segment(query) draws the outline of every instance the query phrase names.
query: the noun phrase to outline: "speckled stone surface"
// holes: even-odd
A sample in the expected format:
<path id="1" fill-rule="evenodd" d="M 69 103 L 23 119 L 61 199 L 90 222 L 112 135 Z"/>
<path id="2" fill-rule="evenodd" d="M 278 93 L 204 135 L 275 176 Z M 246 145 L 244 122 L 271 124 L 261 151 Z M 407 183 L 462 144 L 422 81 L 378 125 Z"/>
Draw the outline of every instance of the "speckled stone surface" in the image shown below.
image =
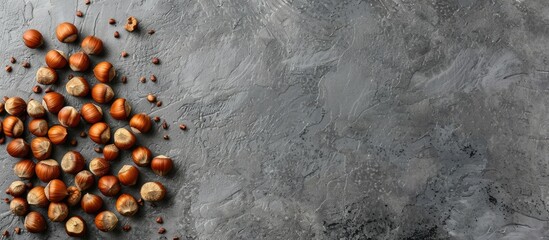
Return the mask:
<path id="1" fill-rule="evenodd" d="M 94 1 L 88 6 L 82 1 L 9 0 L 0 7 L 1 61 L 7 66 L 10 55 L 18 59 L 11 73 L 0 72 L 0 95 L 39 99 L 43 95 L 31 93 L 35 73 L 48 49 L 59 49 L 70 54 L 79 50 L 78 44 L 62 44 L 55 39 L 54 32 L 57 23 L 71 21 L 79 28 L 80 36 L 95 35 L 103 39 L 106 48 L 105 55 L 91 57 L 94 63 L 104 60 L 113 62 L 119 77 L 111 84 L 117 96 L 129 99 L 134 113 L 143 112 L 166 119 L 170 127 L 166 131 L 156 123 L 152 133 L 137 137 L 140 144 L 147 146 L 156 154 L 168 155 L 175 160 L 175 170 L 167 177 L 159 177 L 142 167 L 140 184 L 146 181 L 162 181 L 168 189 L 168 198 L 154 207 L 147 204 L 131 219 L 119 215 L 120 225 L 113 233 L 99 232 L 93 225 L 93 216 L 72 208 L 70 214 L 82 215 L 88 222 L 89 238 L 114 239 L 341 239 L 548 239 L 549 170 L 548 166 L 549 44 L 549 4 L 544 0 L 270 0 Z M 66 145 L 54 148 L 57 161 L 68 149 L 78 149 L 88 159 L 98 156 L 91 141 L 77 136 L 84 124 L 71 133 L 79 141 L 76 148 Z M 46 38 L 46 47 L 36 50 L 28 49 L 21 43 L 21 35 L 28 27 L 40 30 Z M 62 223 L 48 223 L 48 233 L 12 235 L 16 239 L 61 239 L 66 237 Z M 0 230 L 23 227 L 23 219 L 10 214 L 8 204 L 1 203 Z M 1 165 L 0 190 L 16 179 L 11 170 L 16 160 L 4 154 Z M 124 19 L 131 15 L 140 20 L 140 31 L 129 33 L 123 29 Z M 158 108 L 145 100 L 147 93 L 157 94 L 163 105 Z M 123 164 L 132 164 L 126 151 L 112 169 L 116 173 Z M 70 70 L 64 70 L 55 89 L 62 93 Z M 93 100 L 67 97 L 68 104 L 77 107 Z M 127 122 L 107 118 L 113 128 L 127 127 Z M 139 77 L 157 75 L 158 82 L 139 83 Z M 109 210 L 114 210 L 114 199 L 103 197 Z M 138 197 L 138 187 L 122 189 Z M 21 68 L 20 63 L 26 60 L 31 62 L 31 69 Z M 151 64 L 151 57 L 160 57 L 160 65 Z M 178 129 L 179 122 L 188 124 L 188 131 Z M 119 80 L 122 75 L 128 76 L 128 84 L 122 84 Z M 154 223 L 157 216 L 164 217 L 164 224 Z M 157 233 L 159 226 L 168 230 L 163 236 Z M 133 229 L 126 233 L 120 227 L 127 224 Z M 108 18 L 115 18 L 119 23 L 109 26 Z M 82 19 L 75 16 L 76 9 L 84 12 Z M 120 58 L 121 50 L 130 53 L 127 58 Z M 97 83 L 90 73 L 85 73 L 91 83 Z M 73 183 L 72 176 L 63 175 L 66 182 Z M 113 37 L 114 30 L 121 33 L 119 40 Z M 157 30 L 155 35 L 147 35 L 149 29 Z M 161 138 L 169 133 L 169 142 Z"/>

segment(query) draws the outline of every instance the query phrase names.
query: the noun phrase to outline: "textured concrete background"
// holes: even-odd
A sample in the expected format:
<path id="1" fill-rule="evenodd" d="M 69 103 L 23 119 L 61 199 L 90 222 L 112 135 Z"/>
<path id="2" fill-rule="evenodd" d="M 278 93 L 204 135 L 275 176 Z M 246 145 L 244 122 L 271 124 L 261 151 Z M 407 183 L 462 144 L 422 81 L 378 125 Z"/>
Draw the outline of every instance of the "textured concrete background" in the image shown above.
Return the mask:
<path id="1" fill-rule="evenodd" d="M 92 225 L 92 217 L 77 210 L 70 213 L 82 215 L 88 220 L 91 238 L 112 238 L 153 239 L 178 237 L 196 239 L 548 239 L 549 195 L 548 141 L 549 69 L 548 65 L 549 5 L 545 0 L 273 0 L 93 1 L 88 7 L 80 1 L 29 1 L 11 0 L 0 7 L 0 48 L 6 65 L 10 56 L 31 62 L 32 70 L 15 65 L 12 73 L 1 73 L 0 94 L 40 98 L 31 92 L 36 69 L 42 64 L 46 50 L 56 48 L 71 53 L 79 49 L 77 44 L 61 44 L 54 37 L 55 26 L 62 21 L 74 22 L 83 36 L 93 34 L 103 38 L 107 54 L 93 60 L 105 59 L 114 63 L 119 75 L 128 75 L 129 84 L 113 83 L 117 96 L 129 99 L 135 112 L 144 112 L 165 117 L 172 127 L 164 132 L 157 124 L 154 133 L 139 138 L 140 143 L 175 159 L 177 169 L 167 178 L 161 178 L 144 169 L 141 181 L 159 180 L 166 184 L 170 196 L 155 208 L 147 205 L 133 218 L 120 217 L 120 223 L 133 225 L 131 232 L 100 233 Z M 38 28 L 47 38 L 45 49 L 32 50 L 22 46 L 21 35 L 26 28 Z M 141 20 L 141 32 L 128 34 L 120 24 L 111 27 L 106 21 L 112 17 L 121 22 L 130 14 Z M 22 226 L 22 218 L 11 216 L 6 204 L 1 204 L 0 230 Z M 62 224 L 49 223 L 48 234 L 36 235 L 25 233 L 16 238 L 65 238 Z M 4 157 L 0 190 L 16 179 L 11 172 L 14 159 Z M 97 156 L 90 141 L 78 138 L 78 147 L 88 159 Z M 149 92 L 157 93 L 165 105 L 158 109 L 143 98 Z M 164 216 L 167 233 L 163 236 L 156 234 L 159 225 L 153 221 L 159 215 Z M 158 82 L 139 83 L 138 78 L 153 73 L 159 78 Z M 92 100 L 68 98 L 69 105 L 79 106 Z M 190 129 L 184 133 L 177 128 L 179 122 L 187 123 Z M 55 148 L 57 160 L 70 147 Z M 113 170 L 130 161 L 126 153 Z M 154 55 L 163 62 L 157 66 L 149 63 Z M 123 49 L 131 55 L 126 60 L 118 56 Z M 77 8 L 84 12 L 84 18 L 74 17 Z M 105 198 L 109 209 L 113 209 L 114 199 Z M 122 34 L 120 40 L 111 37 L 116 29 Z M 66 76 L 56 89 L 63 93 Z M 111 121 L 113 126 L 126 126 L 125 122 Z M 161 138 L 166 132 L 172 137 L 169 142 Z M 158 32 L 154 35 L 145 34 L 151 28 Z M 136 196 L 135 188 L 123 188 Z"/>

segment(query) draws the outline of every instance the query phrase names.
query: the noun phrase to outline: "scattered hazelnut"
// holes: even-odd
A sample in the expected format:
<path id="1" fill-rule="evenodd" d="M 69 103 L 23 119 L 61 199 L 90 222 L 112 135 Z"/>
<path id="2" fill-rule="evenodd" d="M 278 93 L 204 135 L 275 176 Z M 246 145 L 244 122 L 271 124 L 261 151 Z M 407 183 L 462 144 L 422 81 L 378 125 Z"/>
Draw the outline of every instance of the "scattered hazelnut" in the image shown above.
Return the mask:
<path id="1" fill-rule="evenodd" d="M 118 178 L 114 176 L 110 175 L 105 175 L 107 176 L 102 176 L 98 181 L 98 188 L 102 194 L 109 197 L 113 197 L 117 195 L 120 191 L 121 187 Z"/>
<path id="2" fill-rule="evenodd" d="M 84 212 L 92 214 L 97 212 L 101 209 L 103 205 L 103 201 L 102 198 L 96 195 L 89 193 L 87 193 L 82 197 L 81 202 L 81 207 Z"/>
<path id="3" fill-rule="evenodd" d="M 137 202 L 134 197 L 128 194 L 121 194 L 118 198 L 115 205 L 116 206 L 116 210 L 122 215 L 127 217 L 135 215 L 137 212 L 139 208 Z"/>
<path id="4" fill-rule="evenodd" d="M 26 46 L 33 49 L 40 47 L 43 43 L 43 37 L 41 33 L 37 30 L 33 29 L 28 29 L 23 35 L 23 41 Z"/>
<path id="5" fill-rule="evenodd" d="M 25 111 L 27 106 L 25 101 L 22 98 L 18 97 L 10 97 L 12 98 L 8 98 L 5 102 L 4 107 L 7 113 L 11 115 L 18 116 L 22 115 Z"/>
<path id="6" fill-rule="evenodd" d="M 90 171 L 86 170 L 81 170 L 75 177 L 75 183 L 76 187 L 82 191 L 84 191 L 88 189 L 93 186 L 94 182 L 95 182 L 94 177 L 94 176 Z"/>
<path id="7" fill-rule="evenodd" d="M 115 229 L 118 223 L 118 219 L 115 214 L 109 211 L 103 211 L 96 216 L 94 221 L 97 228 L 101 231 L 106 232 L 111 231 Z"/>
<path id="8" fill-rule="evenodd" d="M 82 48 L 85 53 L 91 55 L 95 55 L 100 54 L 103 50 L 103 44 L 102 40 L 94 36 L 88 36 L 82 41 L 81 46 Z M 95 68 L 94 71 L 95 73 Z"/>
<path id="9" fill-rule="evenodd" d="M 107 161 L 113 161 L 117 159 L 119 155 L 119 148 L 114 144 L 109 144 L 104 147 L 103 152 L 104 159 Z"/>
<path id="10" fill-rule="evenodd" d="M 69 218 L 65 224 L 65 229 L 67 234 L 72 237 L 83 237 L 85 234 L 87 229 L 85 221 L 79 216 L 74 216 L 70 218 Z"/>
<path id="11" fill-rule="evenodd" d="M 47 199 L 51 202 L 61 202 L 64 198 L 68 196 L 68 193 L 67 188 L 65 184 L 62 180 L 57 179 L 53 179 L 48 183 L 44 189 L 44 193 L 45 193 Z"/>
<path id="12" fill-rule="evenodd" d="M 114 143 L 117 147 L 121 149 L 126 150 L 130 149 L 135 144 L 136 140 L 136 138 L 134 134 L 128 130 L 124 128 L 120 128 L 115 131 L 114 136 Z"/>
<path id="13" fill-rule="evenodd" d="M 15 197 L 17 197 L 21 196 L 25 193 L 26 189 L 26 186 L 24 182 L 18 180 L 13 182 L 12 182 L 8 188 L 8 190 L 9 194 Z"/>
<path id="14" fill-rule="evenodd" d="M 67 127 L 77 127 L 80 122 L 80 114 L 74 107 L 70 106 L 64 106 L 58 113 L 58 120 L 62 126 Z"/>
<path id="15" fill-rule="evenodd" d="M 63 157 L 61 163 L 61 167 L 63 171 L 69 174 L 76 174 L 80 172 L 84 169 L 85 165 L 85 160 L 83 156 L 77 151 L 68 151 Z"/>
<path id="16" fill-rule="evenodd" d="M 29 204 L 28 204 L 26 199 L 25 198 L 15 197 L 10 203 L 10 210 L 14 215 L 19 216 L 23 216 L 28 213 L 29 208 Z"/>
<path id="17" fill-rule="evenodd" d="M 137 29 L 138 25 L 138 21 L 135 17 L 131 16 L 129 17 L 128 17 L 126 25 L 125 24 L 125 29 L 130 32 L 132 32 Z"/>
<path id="18" fill-rule="evenodd" d="M 131 165 L 125 165 L 119 170 L 118 174 L 118 178 L 121 184 L 127 186 L 131 186 L 136 185 L 139 174 L 139 170 L 135 167 Z"/>
<path id="19" fill-rule="evenodd" d="M 63 222 L 68 216 L 69 210 L 67 204 L 66 204 L 62 202 L 51 202 L 49 205 L 47 214 L 50 221 L 55 222 Z"/>
<path id="20" fill-rule="evenodd" d="M 63 22 L 57 26 L 56 33 L 56 35 L 57 39 L 61 42 L 68 43 L 76 41 L 78 37 L 78 31 L 75 25 L 72 24 L 67 22 Z"/>
<path id="21" fill-rule="evenodd" d="M 35 85 L 32 89 L 33 92 L 38 94 L 39 93 L 43 92 L 42 91 L 42 89 L 39 85 Z"/>
<path id="22" fill-rule="evenodd" d="M 27 230 L 28 231 L 32 233 L 37 233 L 44 232 L 46 229 L 46 223 L 44 218 L 40 213 L 33 211 L 29 213 L 28 213 L 24 221 L 24 225 Z"/>
<path id="23" fill-rule="evenodd" d="M 107 83 L 111 81 L 115 76 L 116 72 L 112 64 L 108 62 L 104 61 L 99 63 L 94 67 L 93 71 L 95 76 L 97 80 L 103 83 Z"/>
<path id="24" fill-rule="evenodd" d="M 48 66 L 49 67 L 55 69 L 61 69 L 65 67 L 67 65 L 68 61 L 66 56 L 64 52 L 57 50 L 51 50 L 46 54 L 45 59 L 45 61 Z"/>
<path id="25" fill-rule="evenodd" d="M 22 158 L 27 157 L 30 151 L 30 147 L 28 143 L 26 142 L 21 138 L 17 138 L 8 143 L 8 144 L 6 148 L 9 155 L 16 158 Z"/>
<path id="26" fill-rule="evenodd" d="M 87 54 L 83 52 L 79 52 L 72 54 L 69 59 L 69 65 L 72 70 L 78 72 L 86 71 L 89 68 L 90 64 L 90 60 Z"/>
<path id="27" fill-rule="evenodd" d="M 56 145 L 65 143 L 68 137 L 67 129 L 64 127 L 60 125 L 53 125 L 48 131 L 48 137 L 53 144 L 57 144 Z"/>
<path id="28" fill-rule="evenodd" d="M 102 158 L 95 158 L 91 160 L 89 164 L 89 170 L 96 176 L 101 177 L 109 173 L 110 169 L 110 163 L 104 159 Z"/>
<path id="29" fill-rule="evenodd" d="M 31 140 L 31 149 L 34 157 L 39 160 L 44 160 L 49 158 L 51 154 L 52 150 L 52 145 L 51 141 L 47 138 L 43 137 L 38 137 Z"/>
<path id="30" fill-rule="evenodd" d="M 9 137 L 18 137 L 22 135 L 24 130 L 24 125 L 22 121 L 17 117 L 13 116 L 7 116 L 1 124 L 5 135 Z"/>
<path id="31" fill-rule="evenodd" d="M 57 114 L 63 107 L 65 103 L 65 99 L 64 99 L 63 95 L 60 94 L 56 92 L 50 92 L 45 94 L 43 98 L 42 105 L 50 112 L 54 114 Z"/>
<path id="32" fill-rule="evenodd" d="M 114 119 L 121 120 L 125 120 L 130 115 L 131 111 L 131 107 L 129 103 L 126 99 L 122 98 L 117 98 L 112 104 L 110 110 L 110 114 Z"/>
<path id="33" fill-rule="evenodd" d="M 27 179 L 29 179 L 33 177 L 35 173 L 35 164 L 32 160 L 24 159 L 26 160 L 22 160 L 15 164 L 13 168 L 14 174 L 20 178 Z"/>
<path id="34" fill-rule="evenodd" d="M 90 87 L 86 79 L 82 77 L 73 77 L 71 80 L 66 83 L 66 89 L 67 93 L 73 96 L 79 97 L 83 97 L 87 96 L 90 90 Z"/>
<path id="35" fill-rule="evenodd" d="M 102 83 L 99 83 L 93 86 L 91 94 L 93 99 L 98 103 L 102 104 L 110 102 L 113 98 L 114 96 L 114 92 L 110 86 Z"/>
<path id="36" fill-rule="evenodd" d="M 164 198 L 166 194 L 166 190 L 164 186 L 159 182 L 148 182 L 144 184 L 143 184 L 141 188 L 140 193 L 142 197 L 145 201 L 155 202 L 156 201 L 160 201 Z"/>
<path id="37" fill-rule="evenodd" d="M 27 105 L 27 109 L 26 109 L 29 116 L 33 118 L 43 118 L 46 114 L 46 110 L 42 104 L 36 100 L 33 99 L 29 101 Z"/>
<path id="38" fill-rule="evenodd" d="M 130 120 L 129 124 L 131 128 L 131 130 L 135 133 L 146 133 L 150 131 L 152 124 L 150 118 L 147 114 L 143 113 L 138 113 L 133 116 Z"/>
<path id="39" fill-rule="evenodd" d="M 173 167 L 173 163 L 172 159 L 163 155 L 159 155 L 161 156 L 154 157 L 151 162 L 151 168 L 154 173 L 160 176 L 164 176 L 168 174 L 171 170 Z"/>
<path id="40" fill-rule="evenodd" d="M 47 159 L 49 160 L 44 160 L 37 163 L 35 167 L 35 171 L 38 178 L 43 182 L 50 182 L 51 180 L 59 178 L 61 170 L 56 160 L 52 159 Z"/>
<path id="41" fill-rule="evenodd" d="M 81 191 L 75 186 L 71 186 L 67 188 L 68 195 L 67 200 L 67 204 L 70 206 L 75 206 L 79 204 L 81 200 L 82 194 L 81 196 Z"/>
<path id="42" fill-rule="evenodd" d="M 36 186 L 29 191 L 27 195 L 27 200 L 29 205 L 33 205 L 39 207 L 47 207 L 49 203 L 48 199 L 46 198 L 44 190 L 45 188 L 42 186 Z"/>
<path id="43" fill-rule="evenodd" d="M 90 139 L 96 143 L 101 144 L 105 144 L 110 140 L 111 136 L 110 127 L 104 122 L 100 122 L 93 124 L 90 128 L 88 132 Z"/>
<path id="44" fill-rule="evenodd" d="M 147 147 L 141 146 L 137 146 L 132 152 L 132 159 L 135 164 L 141 167 L 146 167 L 150 164 L 152 157 L 152 153 Z"/>
<path id="45" fill-rule="evenodd" d="M 102 120 L 103 116 L 103 114 L 102 109 L 98 106 L 92 103 L 87 103 L 82 106 L 81 110 L 81 114 L 84 119 L 85 120 L 89 123 L 93 124 L 98 122 Z"/>

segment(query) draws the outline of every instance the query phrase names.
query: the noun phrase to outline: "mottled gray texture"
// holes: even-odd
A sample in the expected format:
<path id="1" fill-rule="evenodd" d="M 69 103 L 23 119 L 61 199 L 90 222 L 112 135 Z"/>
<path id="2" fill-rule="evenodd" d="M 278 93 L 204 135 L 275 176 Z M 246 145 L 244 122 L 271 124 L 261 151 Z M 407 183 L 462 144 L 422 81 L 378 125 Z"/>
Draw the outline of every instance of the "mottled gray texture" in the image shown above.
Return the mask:
<path id="1" fill-rule="evenodd" d="M 549 195 L 548 141 L 549 70 L 548 63 L 549 5 L 545 0 L 274 0 L 93 1 L 88 7 L 81 1 L 29 1 L 11 0 L 0 9 L 2 58 L 6 65 L 13 54 L 19 61 L 30 60 L 32 69 L 23 69 L 17 63 L 12 73 L 1 73 L 0 95 L 41 98 L 29 90 L 35 83 L 33 77 L 47 49 L 56 48 L 71 53 L 79 49 L 77 44 L 61 44 L 54 37 L 55 26 L 62 21 L 74 22 L 83 35 L 95 34 L 104 40 L 107 54 L 92 59 L 112 61 L 120 74 L 129 76 L 129 84 L 113 83 L 117 96 L 129 99 L 135 111 L 165 117 L 171 127 L 163 131 L 157 123 L 154 133 L 139 137 L 139 142 L 151 148 L 155 154 L 164 154 L 175 158 L 176 170 L 164 179 L 143 168 L 141 181 L 159 180 L 166 184 L 170 196 L 155 208 L 147 205 L 133 218 L 120 217 L 121 224 L 132 224 L 131 232 L 100 233 L 92 225 L 92 217 L 77 210 L 70 212 L 82 215 L 88 220 L 91 238 L 107 238 L 158 239 L 156 215 L 165 217 L 166 238 L 200 239 L 549 239 Z M 28 50 L 21 42 L 21 35 L 26 28 L 38 28 L 46 37 L 46 49 Z M 0 230 L 22 226 L 22 218 L 11 216 L 6 204 L 1 204 Z M 62 224 L 49 223 L 48 235 L 33 235 L 26 232 L 17 238 L 65 238 Z M 15 179 L 11 171 L 14 159 L 5 156 L 0 190 Z M 141 31 L 127 34 L 121 23 L 130 14 L 141 20 Z M 78 138 L 78 147 L 88 159 L 97 156 L 90 141 Z M 157 93 L 164 104 L 158 109 L 143 99 L 148 92 Z M 140 84 L 138 78 L 154 73 L 159 82 Z M 78 107 L 88 101 L 70 97 L 68 103 Z M 128 153 L 113 168 L 114 172 L 129 161 Z M 56 160 L 70 147 L 65 146 L 55 150 Z M 149 62 L 154 55 L 163 61 L 157 67 Z M 177 126 L 181 122 L 187 123 L 190 129 L 183 133 Z M 111 16 L 119 21 L 115 27 L 106 23 Z M 77 8 L 84 12 L 83 19 L 73 16 Z M 67 70 L 58 88 L 63 93 Z M 111 121 L 113 127 L 126 126 L 125 122 Z M 114 199 L 105 198 L 109 209 L 113 209 Z M 118 57 L 123 49 L 131 55 L 125 59 Z M 158 32 L 150 37 L 145 31 L 151 27 Z M 114 30 L 120 31 L 121 39 L 112 38 Z M 171 135 L 171 141 L 161 140 L 165 132 Z M 136 196 L 136 188 L 124 188 Z"/>

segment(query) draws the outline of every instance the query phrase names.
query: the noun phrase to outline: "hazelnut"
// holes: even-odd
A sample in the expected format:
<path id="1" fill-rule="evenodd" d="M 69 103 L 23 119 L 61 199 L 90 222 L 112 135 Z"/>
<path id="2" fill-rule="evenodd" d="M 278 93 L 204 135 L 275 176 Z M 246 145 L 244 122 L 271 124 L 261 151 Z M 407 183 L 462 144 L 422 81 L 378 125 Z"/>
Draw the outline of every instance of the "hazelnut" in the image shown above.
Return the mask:
<path id="1" fill-rule="evenodd" d="M 17 197 L 21 196 L 25 193 L 26 189 L 26 185 L 24 182 L 20 181 L 13 181 L 8 188 L 8 190 L 9 194 L 15 197 Z"/>
<path id="2" fill-rule="evenodd" d="M 38 101 L 33 99 L 29 101 L 27 105 L 27 112 L 30 117 L 35 118 L 43 118 L 46 114 L 46 110 L 42 104 Z"/>
<path id="3" fill-rule="evenodd" d="M 148 182 L 144 184 L 143 184 L 141 188 L 140 193 L 142 197 L 145 201 L 152 201 L 150 202 L 160 201 L 164 198 L 166 194 L 166 190 L 164 186 L 159 182 Z"/>
<path id="4" fill-rule="evenodd" d="M 37 163 L 35 169 L 36 174 L 39 179 L 43 182 L 49 182 L 54 179 L 59 178 L 61 170 L 60 169 L 59 165 L 56 160 L 50 159 L 46 160 L 44 160 Z"/>
<path id="5" fill-rule="evenodd" d="M 56 179 L 52 179 L 46 186 L 44 190 L 47 199 L 51 202 L 61 202 L 68 194 L 67 188 L 65 184 L 62 180 Z"/>
<path id="6" fill-rule="evenodd" d="M 73 96 L 80 97 L 84 97 L 88 95 L 90 91 L 90 87 L 86 79 L 82 77 L 74 77 L 66 83 L 66 89 L 67 93 Z"/>
<path id="7" fill-rule="evenodd" d="M 74 107 L 70 106 L 64 106 L 58 113 L 58 120 L 62 126 L 67 127 L 77 127 L 80 122 L 80 113 Z"/>
<path id="8" fill-rule="evenodd" d="M 147 114 L 143 113 L 139 113 L 134 115 L 131 119 L 129 123 L 131 130 L 135 133 L 146 133 L 150 130 L 152 125 L 150 117 Z"/>
<path id="9" fill-rule="evenodd" d="M 105 122 L 100 122 L 93 124 L 90 128 L 88 132 L 90 139 L 96 143 L 101 144 L 105 144 L 109 141 L 111 137 L 110 128 Z"/>
<path id="10" fill-rule="evenodd" d="M 118 173 L 118 178 L 121 184 L 122 184 L 126 186 L 131 186 L 136 184 L 139 175 L 139 171 L 136 167 L 129 165 L 124 165 L 120 170 Z"/>
<path id="11" fill-rule="evenodd" d="M 121 120 L 125 120 L 129 116 L 131 111 L 131 107 L 126 99 L 122 98 L 117 98 L 112 104 L 110 110 L 110 114 L 114 119 Z"/>
<path id="12" fill-rule="evenodd" d="M 115 214 L 109 211 L 103 211 L 96 216 L 94 222 L 97 228 L 101 231 L 106 232 L 111 231 L 115 229 L 118 223 L 118 219 Z"/>
<path id="13" fill-rule="evenodd" d="M 27 106 L 25 101 L 22 98 L 18 97 L 11 97 L 6 100 L 4 106 L 5 109 L 8 114 L 16 116 L 19 116 L 25 112 Z"/>
<path id="14" fill-rule="evenodd" d="M 87 228 L 84 219 L 78 216 L 74 216 L 70 218 L 69 218 L 65 224 L 65 229 L 67 234 L 72 237 L 82 237 L 85 235 Z"/>
<path id="15" fill-rule="evenodd" d="M 35 164 L 32 160 L 24 159 L 26 160 L 22 160 L 15 164 L 13 168 L 14 174 L 20 178 L 27 179 L 29 179 L 33 177 L 35 173 Z"/>
<path id="16" fill-rule="evenodd" d="M 114 92 L 111 87 L 107 85 L 102 83 L 97 83 L 99 84 L 94 85 L 91 91 L 91 95 L 94 100 L 95 101 L 102 104 L 110 102 L 113 98 L 114 96 Z"/>
<path id="17" fill-rule="evenodd" d="M 125 25 L 125 29 L 130 32 L 132 32 L 137 29 L 138 25 L 138 21 L 135 17 L 131 16 L 127 18 L 127 21 Z"/>
<path id="18" fill-rule="evenodd" d="M 156 96 L 151 93 L 150 92 L 147 96 L 147 101 L 151 102 L 152 103 L 156 102 L 157 98 L 156 100 Z"/>
<path id="19" fill-rule="evenodd" d="M 5 135 L 9 137 L 17 137 L 21 136 L 24 130 L 24 125 L 22 121 L 18 118 L 14 116 L 7 116 L 2 123 L 3 130 Z"/>
<path id="20" fill-rule="evenodd" d="M 117 177 L 110 175 L 106 175 L 108 176 L 102 176 L 98 181 L 98 188 L 102 194 L 109 197 L 113 197 L 117 195 L 120 191 L 121 187 L 119 181 Z"/>
<path id="21" fill-rule="evenodd" d="M 76 174 L 83 170 L 85 166 L 85 160 L 84 158 L 79 152 L 75 151 L 68 151 L 63 157 L 61 163 L 61 167 L 63 171 L 69 174 Z"/>
<path id="22" fill-rule="evenodd" d="M 58 75 L 56 71 L 52 68 L 48 67 L 40 67 L 37 72 L 36 75 L 36 81 L 40 84 L 49 85 L 54 84 L 56 83 L 58 79 Z"/>
<path id="23" fill-rule="evenodd" d="M 64 52 L 57 50 L 51 50 L 46 54 L 45 59 L 46 65 L 51 68 L 56 69 L 61 69 L 65 67 L 67 65 L 68 61 L 66 56 Z"/>
<path id="24" fill-rule="evenodd" d="M 17 216 L 23 216 L 28 212 L 29 208 L 29 204 L 28 204 L 26 199 L 24 198 L 15 197 L 10 203 L 10 209 L 13 214 Z"/>
<path id="25" fill-rule="evenodd" d="M 89 166 L 90 171 L 95 175 L 99 177 L 106 175 L 110 170 L 110 163 L 105 160 L 106 159 L 100 158 L 95 158 L 90 161 Z"/>
<path id="26" fill-rule="evenodd" d="M 90 171 L 86 170 L 82 170 L 82 171 L 75 175 L 75 183 L 76 187 L 82 191 L 86 190 L 93 186 L 95 180 L 93 175 Z"/>
<path id="27" fill-rule="evenodd" d="M 68 136 L 67 129 L 64 127 L 60 125 L 53 125 L 48 131 L 48 137 L 54 145 L 55 144 L 62 144 L 67 140 Z"/>
<path id="28" fill-rule="evenodd" d="M 117 147 L 121 149 L 126 150 L 130 149 L 135 144 L 136 140 L 136 138 L 134 134 L 128 130 L 124 128 L 118 128 L 114 134 L 114 143 Z"/>
<path id="29" fill-rule="evenodd" d="M 102 109 L 98 106 L 92 103 L 87 103 L 82 106 L 81 110 L 81 114 L 84 119 L 85 120 L 89 123 L 93 124 L 99 122 L 103 117 Z"/>
<path id="30" fill-rule="evenodd" d="M 68 216 L 69 210 L 67 204 L 66 204 L 62 202 L 55 203 L 57 202 L 52 202 L 49 204 L 48 211 L 48 217 L 50 221 L 55 222 L 63 222 Z"/>
<path id="31" fill-rule="evenodd" d="M 31 149 L 34 157 L 39 160 L 44 160 L 49 158 L 51 154 L 52 150 L 52 145 L 51 141 L 47 138 L 43 137 L 38 137 L 31 140 Z"/>
<path id="32" fill-rule="evenodd" d="M 8 143 L 8 144 L 6 148 L 9 155 L 16 158 L 22 158 L 27 157 L 30 151 L 30 147 L 28 143 L 26 142 L 21 138 L 17 138 Z"/>
<path id="33" fill-rule="evenodd" d="M 72 24 L 67 22 L 63 22 L 57 26 L 56 33 L 57 39 L 61 42 L 68 43 L 76 41 L 78 37 L 78 31 L 75 25 Z"/>
<path id="34" fill-rule="evenodd" d="M 41 33 L 37 30 L 33 29 L 28 29 L 23 35 L 23 41 L 26 46 L 33 49 L 40 47 L 43 43 L 43 37 Z"/>
<path id="35" fill-rule="evenodd" d="M 81 200 L 82 194 L 81 196 L 81 191 L 75 186 L 71 186 L 67 188 L 68 195 L 67 200 L 67 204 L 70 206 L 75 206 L 79 204 Z"/>
<path id="36" fill-rule="evenodd" d="M 81 72 L 85 71 L 89 68 L 90 64 L 90 60 L 87 54 L 83 52 L 78 52 L 73 54 L 72 54 L 69 59 L 69 65 L 72 70 L 76 72 Z"/>
<path id="37" fill-rule="evenodd" d="M 173 163 L 172 159 L 163 155 L 159 155 L 161 156 L 154 157 L 151 162 L 151 168 L 154 173 L 160 176 L 164 176 L 168 174 L 171 170 L 173 167 Z"/>
<path id="38" fill-rule="evenodd" d="M 132 159 L 135 164 L 141 167 L 146 167 L 149 165 L 152 158 L 152 153 L 147 147 L 141 146 L 137 146 L 132 152 Z"/>
<path id="39" fill-rule="evenodd" d="M 99 63 L 94 67 L 93 72 L 97 80 L 103 83 L 107 83 L 111 81 L 115 76 L 116 72 L 112 64 L 108 62 L 104 61 Z"/>
<path id="40" fill-rule="evenodd" d="M 27 197 L 28 204 L 33 205 L 39 207 L 47 207 L 49 203 L 48 199 L 46 198 L 44 190 L 45 188 L 42 186 L 37 186 L 33 188 L 28 192 Z"/>
<path id="41" fill-rule="evenodd" d="M 111 144 L 104 146 L 103 153 L 104 159 L 108 161 L 114 161 L 119 155 L 119 151 L 118 147 L 115 146 L 117 145 Z"/>
<path id="42" fill-rule="evenodd" d="M 84 212 L 92 214 L 97 212 L 101 209 L 103 205 L 103 201 L 102 198 L 96 195 L 90 193 L 86 193 L 83 197 L 82 195 L 81 203 L 81 207 Z"/>
<path id="43" fill-rule="evenodd" d="M 122 215 L 128 217 L 135 215 L 136 214 L 139 208 L 139 204 L 138 206 L 136 199 L 132 196 L 128 194 L 121 194 L 118 198 L 115 205 L 116 206 L 116 210 Z"/>
<path id="44" fill-rule="evenodd" d="M 64 99 L 63 95 L 60 94 L 56 92 L 49 92 L 44 95 L 42 103 L 45 109 L 54 114 L 57 114 L 63 107 L 65 103 L 65 99 Z"/>
<path id="45" fill-rule="evenodd" d="M 27 214 L 24 221 L 24 225 L 27 230 L 28 231 L 32 233 L 37 233 L 44 232 L 46 229 L 46 222 L 44 218 L 40 213 L 33 211 Z"/>
<path id="46" fill-rule="evenodd" d="M 94 36 L 88 36 L 82 41 L 81 46 L 84 52 L 91 55 L 96 55 L 102 52 L 103 48 L 103 44 L 102 40 Z"/>

